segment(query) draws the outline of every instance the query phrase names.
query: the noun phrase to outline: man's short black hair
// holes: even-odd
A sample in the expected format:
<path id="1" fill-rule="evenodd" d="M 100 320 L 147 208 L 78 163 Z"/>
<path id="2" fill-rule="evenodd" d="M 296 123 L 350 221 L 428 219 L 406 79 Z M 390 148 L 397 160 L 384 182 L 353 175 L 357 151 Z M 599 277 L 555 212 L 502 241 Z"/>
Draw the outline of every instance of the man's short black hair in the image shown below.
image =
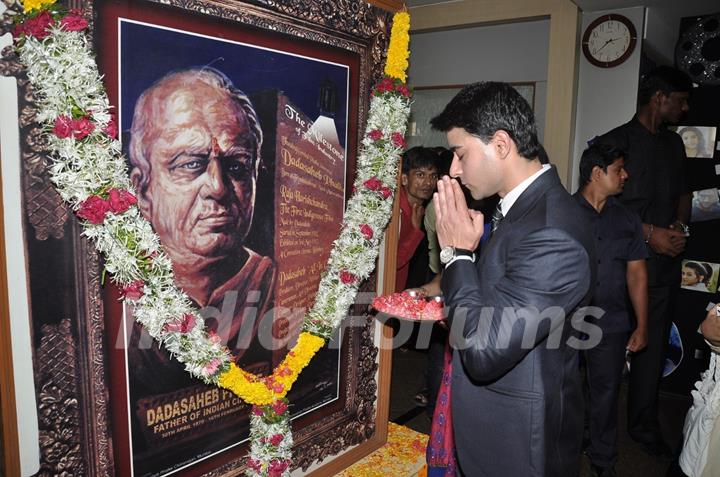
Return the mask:
<path id="1" fill-rule="evenodd" d="M 579 172 L 581 188 L 583 188 L 590 182 L 591 174 L 595 166 L 600 167 L 603 172 L 607 173 L 607 168 L 617 160 L 625 157 L 625 152 L 621 149 L 605 144 L 593 144 L 586 149 L 582 154 L 579 168 Z"/>
<path id="2" fill-rule="evenodd" d="M 664 95 L 669 95 L 674 92 L 690 92 L 692 89 L 692 82 L 687 74 L 673 67 L 663 65 L 655 68 L 641 77 L 638 92 L 638 105 L 642 106 L 647 104 L 657 91 L 661 91 Z"/>
<path id="3" fill-rule="evenodd" d="M 434 129 L 444 132 L 456 127 L 478 137 L 487 144 L 498 129 L 507 132 L 515 143 L 519 154 L 527 159 L 533 159 L 538 155 L 539 145 L 535 120 L 533 111 L 527 102 L 510 84 L 497 82 L 481 82 L 466 86 L 455 96 L 440 114 L 431 120 L 431 124 Z"/>
<path id="4" fill-rule="evenodd" d="M 428 147 L 416 146 L 404 152 L 402 158 L 402 174 L 408 174 L 413 169 L 433 167 L 438 168 L 438 162 L 440 158 L 436 147 Z"/>

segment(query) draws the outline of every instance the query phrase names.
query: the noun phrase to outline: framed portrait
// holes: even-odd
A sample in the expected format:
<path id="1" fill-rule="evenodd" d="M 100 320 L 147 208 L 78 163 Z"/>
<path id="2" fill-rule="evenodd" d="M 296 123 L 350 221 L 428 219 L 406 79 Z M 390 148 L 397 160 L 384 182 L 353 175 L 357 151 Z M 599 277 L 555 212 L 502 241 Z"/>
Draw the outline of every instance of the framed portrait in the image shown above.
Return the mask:
<path id="1" fill-rule="evenodd" d="M 718 289 L 718 282 L 720 271 L 720 264 L 713 263 L 700 260 L 687 259 L 689 260 L 683 260 L 682 265 L 681 288 L 686 290 L 697 291 L 714 294 Z"/>
<path id="2" fill-rule="evenodd" d="M 680 135 L 684 144 L 687 158 L 713 158 L 715 150 L 716 127 L 703 126 L 679 125 L 670 128 Z"/>
<path id="3" fill-rule="evenodd" d="M 429 121 L 435 116 L 441 113 L 444 108 L 449 102 L 465 85 L 442 85 L 440 86 L 427 86 L 414 88 L 408 132 L 408 147 L 421 146 L 431 147 L 436 146 L 447 146 L 445 133 L 433 130 Z M 535 82 L 515 82 L 511 85 L 516 89 L 534 110 Z"/>
<path id="4" fill-rule="evenodd" d="M 700 222 L 720 219 L 720 195 L 717 188 L 711 188 L 693 191 L 691 206 L 691 222 Z"/>
<path id="5" fill-rule="evenodd" d="M 282 360 L 297 336 L 305 310 L 312 305 L 320 277 L 339 229 L 355 171 L 355 158 L 368 110 L 370 85 L 380 76 L 391 14 L 365 2 L 207 2 L 104 0 L 72 3 L 90 11 L 93 44 L 111 104 L 117 114 L 123 149 L 142 213 L 150 221 L 173 262 L 176 283 L 193 299 L 212 334 L 229 346 L 237 363 L 251 372 L 267 374 Z M 230 393 L 194 380 L 132 321 L 132 309 L 121 306 L 116 289 L 102 278 L 100 257 L 82 237 L 76 220 L 54 191 L 45 170 L 49 163 L 34 113 L 33 96 L 13 56 L 3 58 L 1 73 L 19 77 L 21 137 L 26 137 L 21 158 L 30 308 L 37 390 L 41 469 L 52 474 L 67 471 L 88 475 L 236 475 L 242 472 L 248 441 L 250 407 Z M 361 303 L 350 309 L 343 328 L 307 367 L 289 394 L 294 439 L 293 466 L 328 476 L 381 445 L 385 434 L 383 385 L 377 382 L 388 374 L 378 370 L 375 323 Z M 373 294 L 378 281 L 373 276 L 360 290 Z M 59 348 L 65 355 L 61 367 L 49 365 Z M 58 300 L 45 299 L 49 282 Z M 67 412 L 71 418 L 59 421 L 49 415 Z"/>

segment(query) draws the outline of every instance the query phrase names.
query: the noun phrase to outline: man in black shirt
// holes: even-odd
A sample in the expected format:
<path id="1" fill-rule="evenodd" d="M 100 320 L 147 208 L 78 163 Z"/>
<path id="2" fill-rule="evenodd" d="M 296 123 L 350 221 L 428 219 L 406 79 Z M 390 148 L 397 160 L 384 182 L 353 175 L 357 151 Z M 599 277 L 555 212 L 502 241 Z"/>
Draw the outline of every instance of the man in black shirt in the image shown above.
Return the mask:
<path id="1" fill-rule="evenodd" d="M 622 205 L 614 196 L 621 192 L 628 176 L 624 168 L 624 159 L 622 151 L 606 145 L 592 145 L 583 153 L 580 164 L 581 189 L 573 195 L 580 205 L 588 222 L 592 225 L 598 259 L 594 298 L 590 304 L 605 311 L 599 319 L 587 319 L 603 330 L 602 339 L 597 346 L 584 351 L 587 372 L 590 443 L 587 452 L 595 475 L 603 477 L 616 476 L 614 467 L 617 460 L 617 403 L 626 349 L 631 352 L 638 352 L 645 347 L 647 340 L 647 306 L 648 302 L 646 259 L 648 255 L 643 241 L 642 226 L 639 216 Z M 626 298 L 628 293 L 637 319 L 635 329 L 628 335 L 632 329 Z"/>
<path id="2" fill-rule="evenodd" d="M 657 414 L 657 394 L 661 375 L 664 352 L 680 279 L 680 254 L 684 251 L 686 240 L 686 227 L 690 214 L 690 197 L 684 172 L 685 150 L 681 137 L 664 126 L 669 123 L 677 123 L 688 110 L 688 99 L 692 84 L 685 74 L 674 68 L 662 66 L 651 71 L 640 80 L 637 114 L 627 123 L 598 138 L 597 144 L 609 144 L 625 151 L 625 166 L 630 178 L 619 199 L 625 205 L 641 217 L 644 237 L 649 249 L 648 270 L 649 302 L 648 347 L 632 358 L 628 402 L 628 430 L 632 438 L 643 445 L 650 454 L 665 457 L 672 456 L 662 437 Z"/>

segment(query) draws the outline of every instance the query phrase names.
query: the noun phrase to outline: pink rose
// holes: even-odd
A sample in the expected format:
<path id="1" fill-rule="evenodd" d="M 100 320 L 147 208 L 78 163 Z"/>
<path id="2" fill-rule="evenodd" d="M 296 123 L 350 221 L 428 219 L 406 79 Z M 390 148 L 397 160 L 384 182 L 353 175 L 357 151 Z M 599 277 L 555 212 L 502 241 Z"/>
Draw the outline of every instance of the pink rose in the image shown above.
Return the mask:
<path id="1" fill-rule="evenodd" d="M 71 137 L 73 133 L 73 120 L 70 116 L 62 115 L 56 118 L 54 123 L 53 132 L 56 136 L 62 139 L 65 138 Z"/>
<path id="2" fill-rule="evenodd" d="M 88 198 L 81 204 L 79 209 L 77 212 L 77 216 L 94 224 L 99 224 L 103 222 L 107 213 L 109 210 L 109 203 L 100 197 L 95 195 Z"/>
<path id="3" fill-rule="evenodd" d="M 144 296 L 144 282 L 141 280 L 136 280 L 127 285 L 123 289 L 123 294 L 125 298 L 130 300 L 137 301 Z"/>
<path id="4" fill-rule="evenodd" d="M 382 188 L 382 183 L 377 177 L 373 176 L 373 177 L 367 180 L 363 183 L 366 188 L 370 190 L 375 191 L 380 190 L 381 186 Z"/>
<path id="5" fill-rule="evenodd" d="M 372 227 L 367 224 L 362 224 L 360 227 L 360 231 L 364 237 L 368 240 L 370 240 L 373 238 L 374 232 L 372 228 Z"/>
<path id="6" fill-rule="evenodd" d="M 283 414 L 287 411 L 288 406 L 285 402 L 281 400 L 276 400 L 278 401 L 273 402 L 272 407 L 273 412 L 279 416 Z"/>
<path id="7" fill-rule="evenodd" d="M 35 17 L 27 20 L 23 23 L 25 24 L 23 33 L 28 36 L 33 36 L 39 40 L 43 39 L 50 35 L 48 28 L 52 26 L 55 23 L 52 17 L 48 11 L 44 11 Z"/>
<path id="8" fill-rule="evenodd" d="M 103 132 L 115 140 L 118 136 L 118 128 L 117 123 L 114 116 L 112 116 L 107 125 L 102 131 Z"/>
<path id="9" fill-rule="evenodd" d="M 380 191 L 384 199 L 386 199 L 392 196 L 392 191 L 389 187 L 383 186 Z"/>
<path id="10" fill-rule="evenodd" d="M 399 132 L 395 132 L 391 134 L 391 139 L 394 145 L 399 148 L 405 148 L 406 143 L 405 142 L 404 136 L 400 133 Z"/>
<path id="11" fill-rule="evenodd" d="M 88 117 L 84 117 L 79 119 L 73 120 L 73 135 L 75 139 L 80 140 L 84 138 L 90 134 L 94 131 L 95 127 L 94 123 L 87 118 Z"/>
<path id="12" fill-rule="evenodd" d="M 115 214 L 119 214 L 124 212 L 137 203 L 137 198 L 127 190 L 114 188 L 109 190 L 109 196 L 108 201 L 110 210 Z"/>
<path id="13" fill-rule="evenodd" d="M 81 10 L 77 9 L 72 9 L 70 13 L 61 20 L 60 24 L 63 29 L 67 31 L 82 31 L 88 27 L 88 23 L 86 19 L 82 16 Z"/>
<path id="14" fill-rule="evenodd" d="M 221 339 L 220 337 L 215 331 L 211 330 L 208 334 L 208 338 L 212 343 L 216 344 L 220 343 Z"/>
<path id="15" fill-rule="evenodd" d="M 368 133 L 368 136 L 371 140 L 376 141 L 382 139 L 383 135 L 382 131 L 378 129 L 374 129 Z"/>
<path id="16" fill-rule="evenodd" d="M 218 369 L 220 365 L 220 361 L 218 358 L 214 358 L 203 366 L 203 373 L 205 376 L 209 376 L 215 373 Z"/>
<path id="17" fill-rule="evenodd" d="M 264 412 L 260 406 L 254 405 L 253 404 L 252 412 L 255 416 L 262 417 L 264 414 Z"/>
<path id="18" fill-rule="evenodd" d="M 164 330 L 167 332 L 177 332 L 185 334 L 189 332 L 194 328 L 196 323 L 195 316 L 191 314 L 187 313 L 183 315 L 182 320 L 166 323 L 164 326 Z"/>
<path id="19" fill-rule="evenodd" d="M 275 434 L 271 436 L 269 440 L 272 445 L 277 447 L 282 441 L 285 437 L 281 434 Z"/>
<path id="20" fill-rule="evenodd" d="M 357 279 L 355 275 L 351 273 L 346 270 L 342 270 L 340 274 L 340 279 L 343 284 L 351 284 L 355 283 Z"/>
<path id="21" fill-rule="evenodd" d="M 282 383 L 278 382 L 273 382 L 271 387 L 273 392 L 278 393 L 282 393 L 284 390 L 284 386 Z"/>

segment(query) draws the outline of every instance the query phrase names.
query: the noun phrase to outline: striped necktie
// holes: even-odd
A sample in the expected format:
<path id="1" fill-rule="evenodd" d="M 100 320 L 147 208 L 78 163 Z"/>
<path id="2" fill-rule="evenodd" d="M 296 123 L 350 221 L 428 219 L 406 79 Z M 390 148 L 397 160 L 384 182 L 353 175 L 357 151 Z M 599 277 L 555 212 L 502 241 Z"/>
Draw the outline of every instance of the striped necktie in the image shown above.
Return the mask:
<path id="1" fill-rule="evenodd" d="M 502 213 L 502 211 L 500 203 L 498 203 L 492 216 L 492 220 L 491 235 L 495 232 L 500 223 L 504 217 Z"/>

